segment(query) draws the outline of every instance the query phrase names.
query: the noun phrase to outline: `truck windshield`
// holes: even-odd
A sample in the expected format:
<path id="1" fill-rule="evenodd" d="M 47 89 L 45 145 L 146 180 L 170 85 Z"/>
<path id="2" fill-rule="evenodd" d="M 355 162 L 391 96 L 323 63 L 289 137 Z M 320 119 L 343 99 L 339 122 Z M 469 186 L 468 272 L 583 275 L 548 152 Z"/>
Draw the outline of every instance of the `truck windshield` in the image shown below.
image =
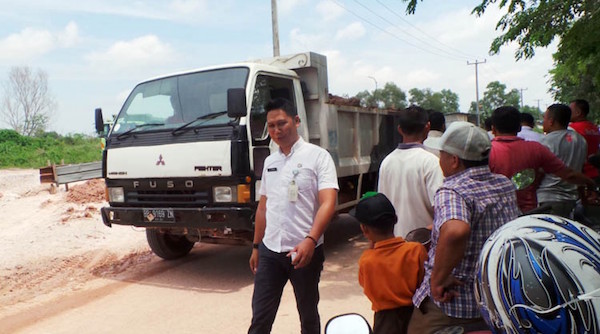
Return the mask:
<path id="1" fill-rule="evenodd" d="M 220 69 L 172 76 L 142 83 L 135 87 L 129 96 L 115 121 L 111 135 L 119 135 L 136 128 L 135 133 L 150 131 L 171 131 L 204 116 L 213 115 L 227 110 L 227 90 L 233 88 L 242 88 L 246 86 L 249 70 L 245 67 Z M 211 125 L 232 125 L 231 120 L 225 112 L 219 117 L 207 117 L 204 124 Z M 153 126 L 140 126 L 145 124 L 153 124 Z"/>

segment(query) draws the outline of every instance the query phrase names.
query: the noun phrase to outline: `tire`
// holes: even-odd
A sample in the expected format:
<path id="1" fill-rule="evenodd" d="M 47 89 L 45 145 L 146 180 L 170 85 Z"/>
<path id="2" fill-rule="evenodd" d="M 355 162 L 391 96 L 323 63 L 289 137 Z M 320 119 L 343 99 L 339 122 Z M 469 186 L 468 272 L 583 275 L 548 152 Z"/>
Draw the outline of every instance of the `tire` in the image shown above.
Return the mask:
<path id="1" fill-rule="evenodd" d="M 167 232 L 162 232 L 157 229 L 146 229 L 146 235 L 148 243 L 152 251 L 158 256 L 166 260 L 172 260 L 186 256 L 194 246 L 194 242 L 188 240 L 185 236 L 173 235 Z"/>

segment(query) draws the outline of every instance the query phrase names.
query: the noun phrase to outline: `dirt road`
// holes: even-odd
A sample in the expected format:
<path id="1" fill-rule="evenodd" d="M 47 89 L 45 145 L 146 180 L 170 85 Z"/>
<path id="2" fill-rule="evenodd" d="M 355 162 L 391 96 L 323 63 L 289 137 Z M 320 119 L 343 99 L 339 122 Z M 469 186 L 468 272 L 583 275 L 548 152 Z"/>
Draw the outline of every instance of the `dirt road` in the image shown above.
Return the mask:
<path id="1" fill-rule="evenodd" d="M 120 226 L 110 229 L 102 225 L 97 210 L 104 202 L 89 195 L 98 185 L 82 184 L 80 189 L 70 186 L 76 198 L 62 190 L 52 196 L 37 180 L 35 171 L 0 171 L 0 208 L 8 218 L 0 222 L 3 232 L 0 239 L 0 333 L 242 333 L 246 331 L 251 317 L 250 303 L 253 285 L 252 276 L 247 263 L 250 251 L 249 247 L 198 244 L 186 258 L 175 261 L 163 261 L 152 254 L 146 245 L 144 232 Z M 321 283 L 321 298 L 320 309 L 323 325 L 328 318 L 340 313 L 357 312 L 371 320 L 370 305 L 357 282 L 357 259 L 366 245 L 357 227 L 342 215 L 330 228 L 326 237 L 326 261 Z M 292 289 L 287 285 L 272 333 L 299 333 L 299 324 Z"/>

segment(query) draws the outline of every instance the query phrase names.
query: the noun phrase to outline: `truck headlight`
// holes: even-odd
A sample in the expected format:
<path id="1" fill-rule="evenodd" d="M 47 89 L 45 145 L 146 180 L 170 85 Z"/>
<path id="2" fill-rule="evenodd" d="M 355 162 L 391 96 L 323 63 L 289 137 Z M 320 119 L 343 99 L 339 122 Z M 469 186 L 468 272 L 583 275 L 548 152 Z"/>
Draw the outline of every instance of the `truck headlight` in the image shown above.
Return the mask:
<path id="1" fill-rule="evenodd" d="M 108 190 L 108 198 L 109 202 L 124 202 L 124 192 L 123 187 L 109 187 Z"/>
<path id="2" fill-rule="evenodd" d="M 218 186 L 213 188 L 213 197 L 215 202 L 233 202 L 238 199 L 237 198 L 237 186 Z"/>

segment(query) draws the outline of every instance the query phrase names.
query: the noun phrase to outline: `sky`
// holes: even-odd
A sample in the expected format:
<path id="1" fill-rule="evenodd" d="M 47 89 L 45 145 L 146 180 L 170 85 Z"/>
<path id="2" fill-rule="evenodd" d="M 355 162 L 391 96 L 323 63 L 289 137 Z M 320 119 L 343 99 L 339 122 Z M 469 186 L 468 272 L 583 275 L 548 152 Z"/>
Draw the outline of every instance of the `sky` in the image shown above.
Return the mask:
<path id="1" fill-rule="evenodd" d="M 100 106 L 103 110 L 105 119 L 118 112 L 128 94 L 138 82 L 163 74 L 221 64 L 271 57 L 273 53 L 271 16 L 271 0 L 155 0 L 133 1 L 111 0 L 78 1 L 70 0 L 0 1 L 0 97 L 3 96 L 9 70 L 15 66 L 28 66 L 34 71 L 42 70 L 47 73 L 50 92 L 58 104 L 47 130 L 65 134 L 94 134 L 94 109 Z M 501 33 L 494 28 L 504 12 L 492 4 L 481 18 L 471 13 L 479 0 L 425 0 L 419 4 L 415 15 L 405 15 L 406 3 L 400 0 L 279 0 L 277 6 L 281 55 L 310 51 L 327 55 L 329 90 L 331 94 L 352 96 L 361 91 L 383 87 L 388 82 L 393 82 L 406 92 L 412 88 L 439 90 L 449 89 L 458 94 L 461 112 L 467 112 L 471 102 L 476 100 L 475 66 L 466 63 L 487 61 L 478 66 L 479 92 L 480 99 L 488 82 L 497 81 L 522 92 L 524 104 L 544 109 L 553 102 L 548 83 L 556 42 L 547 48 L 537 49 L 535 57 L 529 60 L 514 61 L 515 44 L 503 46 L 499 55 L 489 55 L 489 48 L 493 39 Z M 9 127 L 0 119 L 0 129 Z"/>

